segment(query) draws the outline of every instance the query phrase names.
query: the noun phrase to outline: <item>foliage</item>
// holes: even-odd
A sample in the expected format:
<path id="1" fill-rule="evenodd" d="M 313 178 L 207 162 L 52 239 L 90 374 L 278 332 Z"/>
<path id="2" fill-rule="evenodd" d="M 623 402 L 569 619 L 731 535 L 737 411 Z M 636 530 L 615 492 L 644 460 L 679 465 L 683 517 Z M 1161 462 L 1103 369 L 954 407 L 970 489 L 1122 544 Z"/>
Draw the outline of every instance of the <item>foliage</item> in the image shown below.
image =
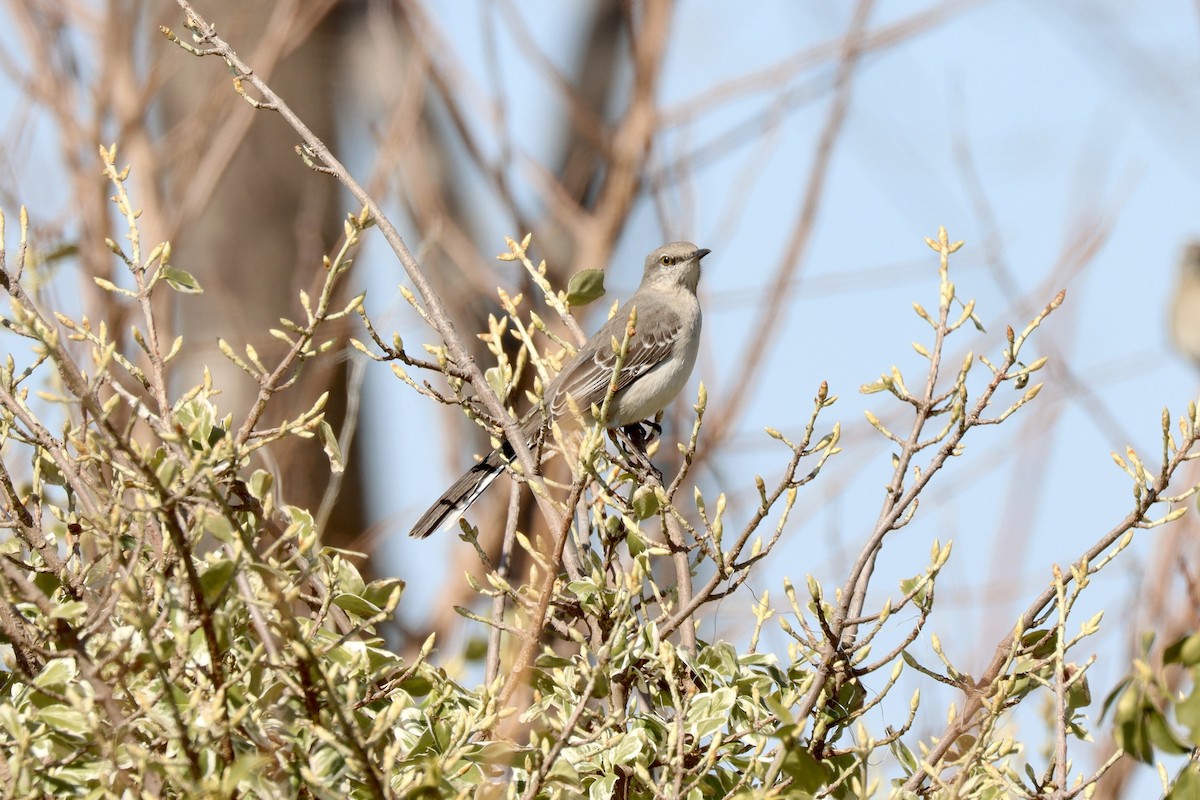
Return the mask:
<path id="1" fill-rule="evenodd" d="M 322 547 L 310 514 L 276 503 L 268 472 L 238 478 L 254 452 L 288 436 L 320 438 L 336 461 L 336 442 L 317 407 L 278 428 L 257 428 L 267 402 L 293 379 L 299 366 L 330 347 L 319 339 L 322 324 L 356 312 L 366 320 L 376 358 L 449 374 L 454 403 L 471 404 L 445 352 L 433 347 L 434 361 L 415 360 L 374 332 L 361 297 L 334 311 L 328 301 L 371 218 L 365 213 L 347 218 L 345 243 L 327 264 L 321 296 L 302 299 L 303 321 L 283 320 L 277 334 L 290 348 L 279 364 L 269 367 L 253 352 L 222 351 L 257 381 L 261 391 L 236 427 L 207 379 L 169 400 L 165 372 L 180 344 L 160 342 L 154 312 L 157 293 L 200 289 L 161 244 L 143 256 L 137 221 L 112 149 L 101 154 L 128 229 L 128 246 L 108 245 L 127 267 L 132 289 L 102 282 L 143 315 L 131 334 L 140 356 L 121 353 L 104 323 L 44 312 L 24 287 L 37 272 L 22 214 L 20 250 L 2 272 L 11 301 L 7 327 L 30 342 L 33 361 L 20 367 L 10 354 L 0 381 L 5 455 L 4 488 L 13 534 L 4 542 L 2 630 L 11 652 L 0 719 L 7 786 L 15 796 L 86 794 L 397 796 L 451 794 L 481 786 L 518 796 L 731 796 L 773 788 L 793 794 L 857 797 L 879 781 L 954 774 L 965 795 L 1044 791 L 1061 765 L 1022 783 L 1019 745 L 1000 734 L 1009 709 L 1042 687 L 1060 697 L 1064 735 L 1084 736 L 1085 669 L 1066 660 L 1097 619 L 1070 637 L 1066 623 L 1072 601 L 1102 563 L 1056 577 L 1053 604 L 1019 627 L 994 678 L 974 686 L 947 661 L 936 670 L 918 663 L 908 647 L 922 635 L 951 547 L 934 544 L 928 568 L 868 616 L 854 580 L 832 597 L 812 578 L 801 593 L 788 583 L 783 610 L 760 598 L 749 646 L 695 640 L 694 618 L 703 605 L 738 594 L 753 564 L 771 554 L 800 491 L 838 451 L 838 425 L 814 442 L 821 415 L 837 400 L 821 386 L 798 442 L 771 429 L 788 456 L 778 481 L 757 480 L 760 508 L 739 530 L 726 531 L 725 498 L 677 497 L 703 429 L 704 390 L 679 470 L 669 483 L 592 432 L 569 494 L 587 507 L 587 527 L 547 532 L 554 542 L 515 537 L 537 566 L 522 586 L 494 571 L 479 594 L 503 601 L 488 622 L 502 634 L 490 656 L 514 664 L 475 689 L 464 688 L 427 660 L 433 643 L 408 661 L 388 650 L 377 630 L 401 602 L 399 582 L 363 583 L 347 554 Z M 1003 382 L 1024 383 L 1045 361 L 1019 366 L 1020 347 L 1058 300 L 1010 343 L 971 404 L 969 356 L 939 392 L 937 369 L 946 337 L 974 318 L 973 304 L 960 305 L 947 268 L 956 245 L 943 235 L 929 244 L 941 255 L 939 311 L 916 309 L 933 331 L 927 386 L 914 396 L 896 370 L 863 390 L 891 392 L 920 420 L 946 419 L 939 431 L 902 439 L 871 418 L 901 449 L 875 545 L 911 518 L 919 490 L 980 424 L 999 423 L 1038 393 L 1036 384 L 993 418 L 984 413 Z M 977 692 L 989 709 L 947 747 L 912 740 L 909 727 L 919 706 L 913 695 L 906 724 L 879 737 L 868 733 L 869 712 L 887 698 L 906 664 L 939 681 Z M 527 367 L 545 384 L 557 358 L 542 319 L 521 314 L 522 298 L 500 295 L 506 314 L 486 335 L 498 359 L 491 383 L 506 398 Z M 787 657 L 756 651 L 760 630 L 773 619 L 795 639 Z M 29 388 L 40 380 L 42 407 L 57 404 L 66 422 L 57 433 L 41 420 Z M 506 253 L 543 285 L 544 267 L 528 260 L 528 239 Z M 865 582 L 878 549 L 867 549 L 856 568 Z M 873 660 L 870 645 L 898 632 L 898 641 Z M 566 295 L 547 291 L 550 306 L 566 312 Z M 906 605 L 917 611 L 916 622 L 897 623 Z M 507 356 L 503 338 L 518 340 L 517 356 Z M 883 687 L 866 688 L 875 673 L 887 675 Z"/>
<path id="2" fill-rule="evenodd" d="M 840 424 L 827 420 L 838 398 L 821 383 L 806 414 L 766 433 L 779 444 L 778 476 L 753 480 L 758 502 L 746 520 L 731 520 L 725 494 L 702 493 L 687 478 L 702 437 L 707 395 L 700 388 L 693 427 L 668 476 L 661 476 L 636 443 L 592 428 L 575 447 L 550 430 L 546 449 L 568 454 L 569 477 L 555 483 L 515 441 L 512 406 L 539 392 L 580 337 L 568 309 L 602 290 L 591 274 L 559 292 L 529 256 L 530 239 L 511 241 L 502 258 L 522 265 L 541 297 L 498 293 L 502 312 L 482 335 L 496 361 L 480 371 L 397 235 L 370 197 L 346 220 L 344 243 L 322 266 L 323 290 L 300 298 L 303 315 L 271 332 L 287 346 L 277 364 L 221 342 L 221 353 L 252 377 L 259 388 L 248 408 L 223 408 L 209 376 L 169 376 L 181 343 L 164 335 L 159 315 L 164 292 L 205 303 L 198 281 L 172 263 L 169 243 L 142 252 L 138 219 L 113 147 L 100 153 L 129 242 L 106 244 L 127 269 L 120 282 L 96 281 L 136 321 L 127 341 L 116 325 L 43 307 L 38 252 L 23 211 L 16 255 L 0 252 L 0 282 L 11 300 L 3 325 L 28 351 L 10 353 L 0 373 L 1 494 L 9 536 L 0 543 L 0 629 L 7 652 L 0 703 L 0 781 L 12 796 L 513 797 L 861 797 L 866 796 L 1073 797 L 1091 788 L 1119 753 L 1095 771 L 1080 771 L 1067 755 L 1075 740 L 1088 738 L 1090 657 L 1080 655 L 1101 618 L 1076 621 L 1072 612 L 1081 594 L 1141 530 L 1178 519 L 1194 486 L 1170 495 L 1170 482 L 1200 437 L 1195 404 L 1180 418 L 1177 438 L 1164 411 L 1161 462 L 1154 468 L 1132 450 L 1115 459 L 1133 483 L 1131 510 L 1071 565 L 1057 568 L 976 676 L 952 664 L 931 625 L 938 579 L 951 565 L 951 543 L 933 542 L 925 569 L 892 589 L 871 584 L 877 559 L 918 511 L 920 495 L 986 427 L 1000 425 L 1037 397 L 1044 358 L 1023 359 L 1032 335 L 1065 299 L 1060 292 L 1020 332 L 1008 328 L 1002 352 L 947 365 L 947 340 L 979 324 L 974 302 L 961 299 L 949 268 L 960 243 L 942 231 L 926 242 L 938 256 L 936 306 L 913 305 L 930 338 L 912 345 L 929 367 L 915 389 L 894 366 L 861 391 L 889 396 L 900 411 L 868 415 L 869 423 L 893 445 L 891 476 L 878 517 L 841 586 L 784 582 L 782 603 L 744 589 L 754 565 L 772 556 L 796 501 L 841 447 Z M 382 636 L 403 598 L 399 580 L 363 583 L 351 554 L 321 546 L 318 526 L 306 510 L 284 505 L 252 459 L 287 438 L 317 439 L 336 468 L 341 449 L 318 404 L 280 426 L 263 427 L 264 411 L 313 359 L 335 357 L 322 326 L 356 314 L 367 333 L 353 344 L 430 400 L 452 404 L 518 451 L 512 470 L 532 491 L 540 516 L 520 531 L 520 494 L 514 491 L 498 558 L 464 522 L 463 538 L 485 565 L 477 605 L 459 612 L 490 632 L 480 681 L 450 673 L 455 653 L 393 653 Z M 372 324 L 363 295 L 335 308 L 332 299 L 364 232 L 376 226 L 414 279 L 407 298 L 439 341 L 418 358 Z M 1137 758 L 1197 744 L 1194 693 L 1174 708 L 1186 737 L 1170 726 L 1149 670 L 1114 692 L 1121 745 Z M 234 70 L 237 89 L 259 91 L 256 108 L 291 113 L 194 12 L 192 54 L 220 56 Z M 758 624 L 741 642 L 699 640 L 698 617 L 717 601 L 750 607 Z M 1034 697 L 1049 701 L 1048 753 L 1036 753 L 1015 733 L 1014 709 Z M 899 695 L 901 677 L 917 686 L 949 686 L 962 697 L 946 709 L 923 709 L 920 692 Z M 303 161 L 361 191 L 315 139 L 305 139 Z M 1167 663 L 1195 671 L 1197 643 L 1190 638 L 1169 649 Z M 760 652 L 760 636 L 769 623 L 791 637 L 786 653 Z M 913 728 L 919 713 L 947 721 L 932 737 Z M 882 726 L 883 709 L 901 710 L 899 727 Z M 1175 789 L 1197 778 L 1186 768 Z"/>
<path id="3" fill-rule="evenodd" d="M 1102 704 L 1102 714 L 1112 713 L 1114 736 L 1119 747 L 1136 760 L 1153 765 L 1156 756 L 1168 757 L 1191 756 L 1171 779 L 1162 765 L 1158 768 L 1166 790 L 1165 797 L 1176 800 L 1200 795 L 1200 766 L 1194 756 L 1200 746 L 1200 633 L 1191 632 L 1168 644 L 1156 660 L 1153 649 L 1154 634 L 1142 636 L 1140 657 L 1134 660 L 1132 672 L 1115 687 Z M 1182 691 L 1171 688 L 1182 680 L 1188 690 Z"/>

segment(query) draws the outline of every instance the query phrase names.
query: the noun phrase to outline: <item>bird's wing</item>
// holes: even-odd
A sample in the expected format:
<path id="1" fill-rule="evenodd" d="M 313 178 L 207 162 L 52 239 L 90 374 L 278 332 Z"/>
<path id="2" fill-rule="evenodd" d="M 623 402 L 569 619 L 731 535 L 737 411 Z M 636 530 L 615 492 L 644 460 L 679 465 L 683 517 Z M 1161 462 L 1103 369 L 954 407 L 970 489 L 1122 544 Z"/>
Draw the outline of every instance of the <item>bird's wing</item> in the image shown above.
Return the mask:
<path id="1" fill-rule="evenodd" d="M 580 411 L 585 411 L 593 404 L 602 405 L 612 379 L 618 353 L 613 350 L 614 337 L 619 348 L 624 338 L 629 309 L 636 304 L 631 300 L 589 340 L 562 372 L 556 381 L 558 385 L 550 400 L 549 410 L 554 417 L 568 411 L 567 395 L 573 398 Z M 667 307 L 652 316 L 639 311 L 639 321 L 618 376 L 614 393 L 629 386 L 670 356 L 683 327 L 683 321 L 675 310 Z"/>

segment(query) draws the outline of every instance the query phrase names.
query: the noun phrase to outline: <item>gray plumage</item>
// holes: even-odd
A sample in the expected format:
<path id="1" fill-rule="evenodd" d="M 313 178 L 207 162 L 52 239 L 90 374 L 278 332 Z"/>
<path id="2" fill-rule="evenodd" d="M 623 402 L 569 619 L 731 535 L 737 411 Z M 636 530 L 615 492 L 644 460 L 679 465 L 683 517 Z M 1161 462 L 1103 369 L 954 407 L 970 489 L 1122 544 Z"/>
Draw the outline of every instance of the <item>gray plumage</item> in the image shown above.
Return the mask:
<path id="1" fill-rule="evenodd" d="M 612 429 L 652 418 L 675 398 L 688 381 L 698 352 L 702 316 L 696 292 L 701 270 L 701 259 L 711 251 L 687 242 L 672 242 L 647 255 L 642 281 L 636 292 L 581 348 L 543 392 L 543 407 L 534 408 L 522 421 L 521 432 L 528 445 L 534 442 L 548 417 L 561 421 L 569 417 L 569 396 L 579 411 L 585 413 L 593 406 L 601 407 L 608 392 L 617 358 L 612 345 L 624 341 L 630 311 L 637 308 L 637 321 L 608 411 L 607 424 Z M 508 446 L 494 451 L 466 472 L 429 508 L 411 530 L 410 535 L 421 539 L 440 529 L 450 528 L 490 484 L 511 457 Z"/>

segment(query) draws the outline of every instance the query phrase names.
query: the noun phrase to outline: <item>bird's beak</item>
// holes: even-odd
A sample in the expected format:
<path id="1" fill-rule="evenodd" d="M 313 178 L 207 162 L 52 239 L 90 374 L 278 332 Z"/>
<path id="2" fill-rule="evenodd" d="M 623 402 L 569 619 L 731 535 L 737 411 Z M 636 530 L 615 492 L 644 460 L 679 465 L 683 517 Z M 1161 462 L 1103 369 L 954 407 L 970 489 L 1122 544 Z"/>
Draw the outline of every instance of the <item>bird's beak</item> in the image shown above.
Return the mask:
<path id="1" fill-rule="evenodd" d="M 696 252 L 695 257 L 697 260 L 701 259 L 706 256 L 712 252 L 711 250 L 706 248 L 702 248 Z"/>

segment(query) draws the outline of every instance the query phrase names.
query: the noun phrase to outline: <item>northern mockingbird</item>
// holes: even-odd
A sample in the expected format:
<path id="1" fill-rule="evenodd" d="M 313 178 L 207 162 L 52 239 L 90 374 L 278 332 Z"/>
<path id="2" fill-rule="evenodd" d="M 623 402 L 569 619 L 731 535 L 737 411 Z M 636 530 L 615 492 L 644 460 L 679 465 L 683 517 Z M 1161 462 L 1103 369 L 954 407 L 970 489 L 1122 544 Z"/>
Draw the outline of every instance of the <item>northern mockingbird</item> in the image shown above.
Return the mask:
<path id="1" fill-rule="evenodd" d="M 641 285 L 629 300 L 590 338 L 544 390 L 542 404 L 522 419 L 521 434 L 531 448 L 537 440 L 544 425 L 552 421 L 565 421 L 571 414 L 568 396 L 581 414 L 602 406 L 611 384 L 617 359 L 612 343 L 622 344 L 631 310 L 637 309 L 636 325 L 609 404 L 606 425 L 615 429 L 650 419 L 667 406 L 687 383 L 698 353 L 701 324 L 701 312 L 696 291 L 701 272 L 701 259 L 711 252 L 688 242 L 672 242 L 647 255 Z M 421 539 L 440 529 L 450 528 L 485 490 L 513 456 L 507 442 L 461 476 L 419 519 L 409 534 Z"/>

